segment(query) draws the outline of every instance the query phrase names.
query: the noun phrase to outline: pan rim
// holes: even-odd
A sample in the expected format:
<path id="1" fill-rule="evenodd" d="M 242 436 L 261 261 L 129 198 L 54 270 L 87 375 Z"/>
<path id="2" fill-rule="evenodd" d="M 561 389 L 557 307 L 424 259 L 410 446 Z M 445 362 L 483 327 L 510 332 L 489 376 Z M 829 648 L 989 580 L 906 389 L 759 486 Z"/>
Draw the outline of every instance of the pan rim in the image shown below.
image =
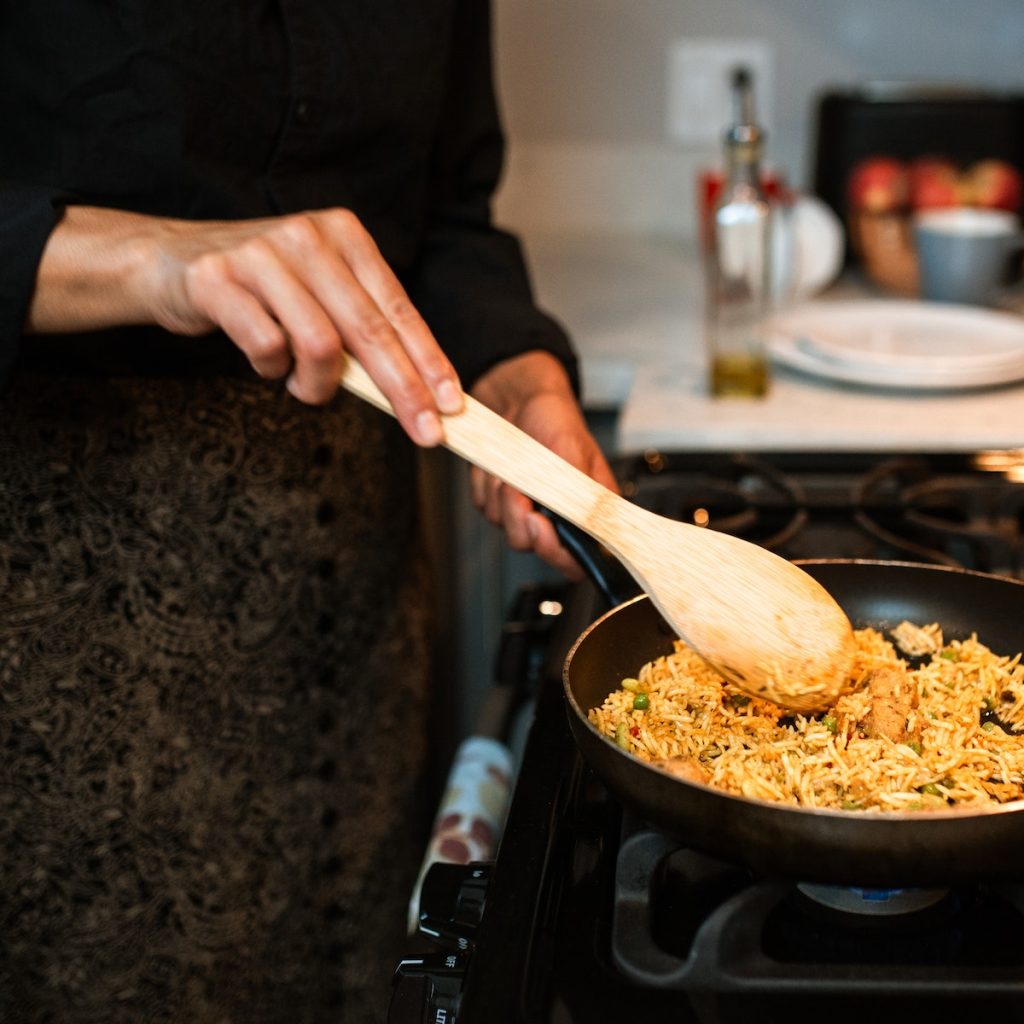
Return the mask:
<path id="1" fill-rule="evenodd" d="M 817 818 L 832 818 L 843 821 L 870 821 L 874 823 L 908 823 L 962 821 L 974 818 L 985 818 L 1006 813 L 1018 813 L 1024 809 L 1024 798 L 984 808 L 919 810 L 910 812 L 869 810 L 857 811 L 832 808 L 810 808 L 806 806 L 743 796 L 702 782 L 680 778 L 623 750 L 594 726 L 573 693 L 569 680 L 570 667 L 578 649 L 601 623 L 630 606 L 644 602 L 650 603 L 647 594 L 639 594 L 606 611 L 583 630 L 567 652 L 562 669 L 563 693 L 577 721 L 583 724 L 592 736 L 607 746 L 617 758 L 625 758 L 656 775 L 696 790 L 746 806 L 751 805 L 774 811 L 782 811 Z M 835 559 L 819 558 L 794 560 L 795 565 L 860 566 L 902 567 L 983 578 L 1024 587 L 1024 581 L 1015 578 L 959 567 L 907 561 L 894 561 L 875 559 Z"/>

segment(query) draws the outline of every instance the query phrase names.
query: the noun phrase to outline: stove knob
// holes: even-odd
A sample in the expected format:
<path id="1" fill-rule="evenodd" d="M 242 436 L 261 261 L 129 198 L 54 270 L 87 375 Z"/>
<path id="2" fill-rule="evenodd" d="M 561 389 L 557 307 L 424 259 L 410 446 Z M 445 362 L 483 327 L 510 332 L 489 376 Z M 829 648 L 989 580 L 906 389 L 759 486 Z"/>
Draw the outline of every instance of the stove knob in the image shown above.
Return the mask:
<path id="1" fill-rule="evenodd" d="M 445 947 L 460 950 L 470 949 L 475 941 L 482 915 L 491 871 L 491 864 L 476 862 L 467 865 L 438 862 L 430 866 L 423 880 L 420 897 L 419 931 Z"/>
<path id="2" fill-rule="evenodd" d="M 452 952 L 432 954 L 406 958 L 399 962 L 394 978 L 392 997 L 388 1014 L 388 1024 L 456 1024 L 458 1010 L 468 959 L 466 955 Z"/>

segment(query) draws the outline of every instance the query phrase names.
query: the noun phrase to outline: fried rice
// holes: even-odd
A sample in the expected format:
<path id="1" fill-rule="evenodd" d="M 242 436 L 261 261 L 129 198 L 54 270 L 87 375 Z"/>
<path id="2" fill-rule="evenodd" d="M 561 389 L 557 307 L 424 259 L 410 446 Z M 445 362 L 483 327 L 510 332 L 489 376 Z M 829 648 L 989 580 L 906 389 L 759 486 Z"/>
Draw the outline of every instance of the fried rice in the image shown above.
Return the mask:
<path id="1" fill-rule="evenodd" d="M 1020 655 L 996 655 L 975 637 L 944 642 L 940 626 L 903 623 L 887 637 L 873 629 L 855 630 L 857 653 L 849 690 L 826 712 L 810 716 L 791 713 L 770 702 L 749 697 L 724 680 L 680 640 L 672 653 L 649 663 L 589 713 L 590 720 L 601 733 L 634 756 L 687 779 L 699 781 L 741 796 L 813 808 L 899 812 L 956 808 L 974 809 L 1024 798 L 1024 671 Z M 879 697 L 876 681 L 907 690 L 908 701 L 901 706 Z M 876 726 L 895 708 L 896 731 L 880 735 Z"/>

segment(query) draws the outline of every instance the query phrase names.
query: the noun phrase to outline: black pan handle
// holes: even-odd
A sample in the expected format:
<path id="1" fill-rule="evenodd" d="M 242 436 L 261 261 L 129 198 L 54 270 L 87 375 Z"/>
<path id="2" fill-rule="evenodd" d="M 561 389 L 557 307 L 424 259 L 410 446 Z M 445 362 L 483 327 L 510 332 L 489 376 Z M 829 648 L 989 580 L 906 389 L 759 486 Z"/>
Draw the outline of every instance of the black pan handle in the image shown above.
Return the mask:
<path id="1" fill-rule="evenodd" d="M 551 521 L 562 544 L 580 564 L 609 607 L 614 607 L 640 594 L 642 590 L 624 566 L 602 545 L 589 535 L 557 514 L 545 508 L 538 508 L 540 512 Z"/>

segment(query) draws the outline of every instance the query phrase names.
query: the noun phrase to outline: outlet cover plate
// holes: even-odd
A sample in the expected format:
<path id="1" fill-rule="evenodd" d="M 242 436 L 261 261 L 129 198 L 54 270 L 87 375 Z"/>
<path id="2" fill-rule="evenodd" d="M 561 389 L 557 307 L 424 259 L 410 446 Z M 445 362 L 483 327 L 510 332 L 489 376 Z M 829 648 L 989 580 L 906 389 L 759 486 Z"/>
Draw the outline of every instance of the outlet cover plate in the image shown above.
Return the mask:
<path id="1" fill-rule="evenodd" d="M 731 73 L 739 66 L 748 67 L 752 76 L 756 120 L 769 132 L 772 128 L 774 93 L 774 55 L 771 47 L 762 39 L 734 39 L 687 39 L 674 41 L 669 48 L 667 111 L 667 129 L 669 138 L 680 143 L 698 145 L 720 141 L 733 119 Z"/>

